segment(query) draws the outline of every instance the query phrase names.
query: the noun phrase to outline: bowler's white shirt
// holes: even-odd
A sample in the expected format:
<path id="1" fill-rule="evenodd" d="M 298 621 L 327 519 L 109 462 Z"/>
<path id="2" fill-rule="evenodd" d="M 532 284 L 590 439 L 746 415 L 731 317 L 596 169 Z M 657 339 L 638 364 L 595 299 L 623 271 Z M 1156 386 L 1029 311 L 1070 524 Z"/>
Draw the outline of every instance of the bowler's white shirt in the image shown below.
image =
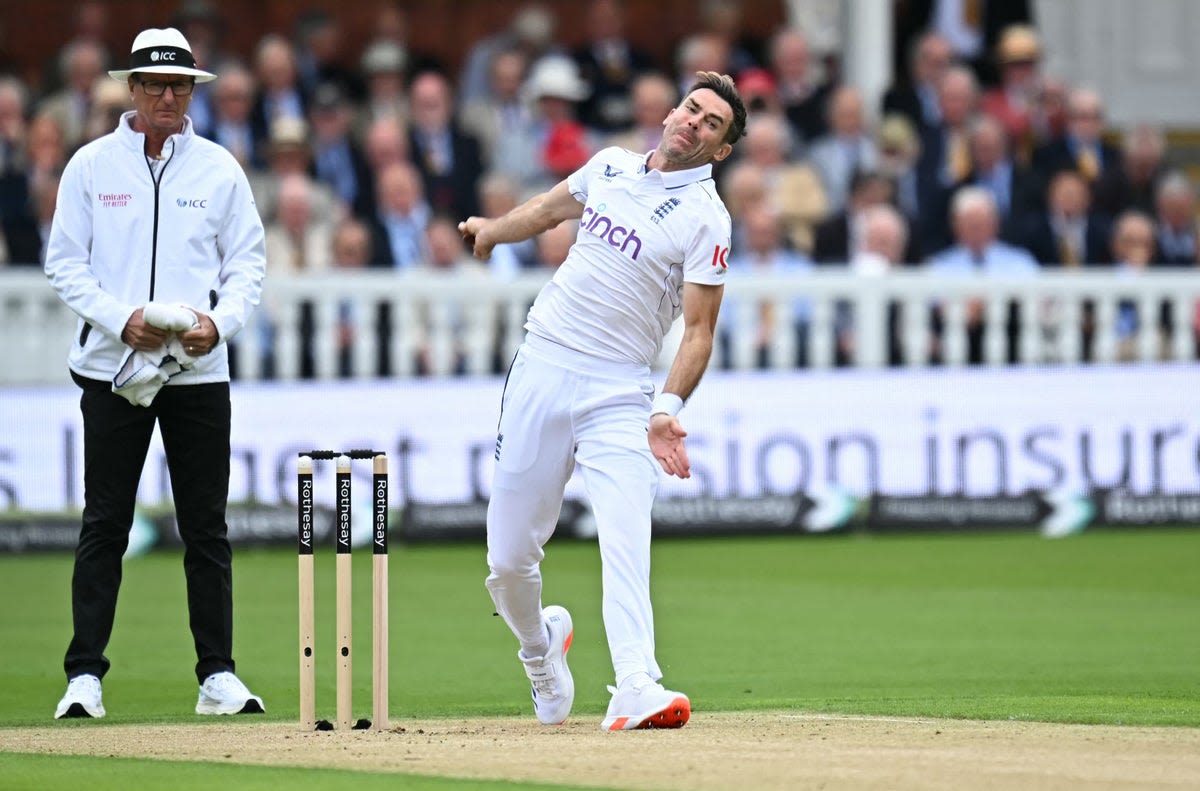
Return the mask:
<path id="1" fill-rule="evenodd" d="M 683 282 L 722 285 L 727 271 L 731 229 L 730 218 L 714 187 L 710 164 L 682 171 L 665 172 L 645 169 L 648 156 L 612 146 L 601 151 L 566 180 L 572 194 L 585 207 L 575 243 L 550 283 L 543 287 L 529 313 L 525 328 L 531 333 L 600 359 L 650 365 L 657 359 L 665 335 L 681 312 Z"/>

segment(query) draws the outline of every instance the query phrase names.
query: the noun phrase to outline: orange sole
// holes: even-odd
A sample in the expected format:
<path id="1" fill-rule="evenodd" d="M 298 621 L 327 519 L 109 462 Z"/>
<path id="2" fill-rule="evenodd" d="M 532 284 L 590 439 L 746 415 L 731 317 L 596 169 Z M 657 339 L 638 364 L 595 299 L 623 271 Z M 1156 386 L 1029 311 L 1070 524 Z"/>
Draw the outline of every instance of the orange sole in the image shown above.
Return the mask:
<path id="1" fill-rule="evenodd" d="M 626 729 L 675 729 L 683 727 L 690 720 L 690 700 L 685 697 L 679 697 L 672 701 L 668 706 L 656 713 L 651 715 L 632 728 L 628 728 L 629 717 L 619 717 L 608 727 L 608 731 L 618 731 Z"/>
<path id="2" fill-rule="evenodd" d="M 680 697 L 671 702 L 666 708 L 647 718 L 636 727 L 640 729 L 678 728 L 682 727 L 689 721 L 691 712 L 689 699 L 685 697 Z"/>

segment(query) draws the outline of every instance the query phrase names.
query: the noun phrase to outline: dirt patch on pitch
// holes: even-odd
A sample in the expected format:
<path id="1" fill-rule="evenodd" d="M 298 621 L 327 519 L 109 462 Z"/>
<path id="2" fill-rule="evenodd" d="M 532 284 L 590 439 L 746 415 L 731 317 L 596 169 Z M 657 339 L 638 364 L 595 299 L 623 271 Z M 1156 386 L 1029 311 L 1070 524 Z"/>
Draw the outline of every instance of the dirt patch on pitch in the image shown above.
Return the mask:
<path id="1" fill-rule="evenodd" d="M 82 727 L 56 726 L 0 730 L 0 751 L 140 757 L 246 764 L 306 766 L 654 791 L 747 789 L 780 790 L 1019 789 L 1037 791 L 1056 789 L 1179 789 L 1200 787 L 1200 729 L 1057 725 L 1039 723 L 845 717 L 775 713 L 698 713 L 684 730 L 605 734 L 589 718 L 546 729 L 527 719 L 395 720 L 389 732 L 301 732 L 295 724 L 255 722 L 249 719 L 164 726 L 86 724 Z"/>

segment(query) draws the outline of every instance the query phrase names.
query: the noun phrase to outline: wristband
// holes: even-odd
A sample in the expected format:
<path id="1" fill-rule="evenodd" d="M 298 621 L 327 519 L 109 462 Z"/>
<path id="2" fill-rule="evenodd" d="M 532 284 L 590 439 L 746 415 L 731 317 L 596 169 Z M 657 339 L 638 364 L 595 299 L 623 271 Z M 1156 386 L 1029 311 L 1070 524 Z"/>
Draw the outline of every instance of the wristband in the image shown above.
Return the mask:
<path id="1" fill-rule="evenodd" d="M 683 407 L 684 403 L 683 399 L 677 394 L 666 392 L 661 392 L 655 398 L 652 405 L 651 415 L 662 413 L 671 416 L 675 416 L 680 412 Z"/>

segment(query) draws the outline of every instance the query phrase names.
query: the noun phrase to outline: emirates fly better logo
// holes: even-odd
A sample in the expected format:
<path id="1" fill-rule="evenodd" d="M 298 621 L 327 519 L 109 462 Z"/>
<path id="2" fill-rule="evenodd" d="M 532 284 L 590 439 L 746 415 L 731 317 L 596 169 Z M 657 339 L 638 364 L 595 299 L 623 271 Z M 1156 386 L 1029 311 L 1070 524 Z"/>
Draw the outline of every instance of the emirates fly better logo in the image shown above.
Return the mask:
<path id="1" fill-rule="evenodd" d="M 123 207 L 127 206 L 132 199 L 132 194 L 126 193 L 97 193 L 97 200 L 101 207 L 108 208 Z"/>

